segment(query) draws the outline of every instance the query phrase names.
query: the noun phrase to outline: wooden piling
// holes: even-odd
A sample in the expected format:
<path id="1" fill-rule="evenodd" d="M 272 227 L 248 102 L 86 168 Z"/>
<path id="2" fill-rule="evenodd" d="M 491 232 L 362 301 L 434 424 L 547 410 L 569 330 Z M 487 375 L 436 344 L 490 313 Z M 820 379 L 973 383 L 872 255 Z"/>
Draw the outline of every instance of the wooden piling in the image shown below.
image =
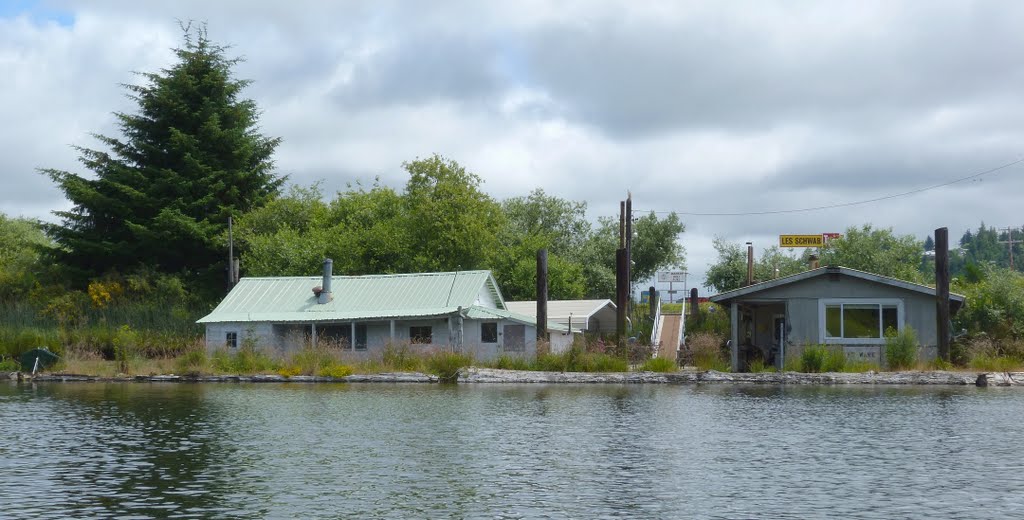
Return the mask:
<path id="1" fill-rule="evenodd" d="M 536 282 L 536 303 L 537 307 L 536 322 L 536 335 L 538 340 L 547 341 L 548 337 L 547 333 L 548 311 L 547 313 L 548 290 L 548 282 L 547 249 L 541 249 L 537 251 L 536 260 L 537 262 L 536 267 L 537 271 Z"/>
<path id="2" fill-rule="evenodd" d="M 936 316 L 938 357 L 946 362 L 950 361 L 950 311 L 949 294 L 950 290 L 948 229 L 943 227 L 935 230 L 935 263 L 936 295 Z"/>

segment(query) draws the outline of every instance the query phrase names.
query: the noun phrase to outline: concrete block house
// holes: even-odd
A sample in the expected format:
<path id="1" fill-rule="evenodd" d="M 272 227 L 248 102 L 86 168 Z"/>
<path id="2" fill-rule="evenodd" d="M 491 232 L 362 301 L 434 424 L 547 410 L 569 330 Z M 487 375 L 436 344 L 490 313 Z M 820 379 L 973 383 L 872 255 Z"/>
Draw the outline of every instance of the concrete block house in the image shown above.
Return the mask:
<path id="1" fill-rule="evenodd" d="M 489 271 L 480 271 L 353 276 L 333 276 L 331 260 L 325 260 L 323 277 L 279 277 L 243 278 L 211 313 L 197 321 L 206 326 L 206 347 L 211 351 L 222 348 L 236 349 L 246 343 L 280 353 L 301 347 L 305 342 L 329 340 L 355 352 L 379 355 L 388 343 L 410 343 L 416 346 L 443 348 L 474 354 L 479 359 L 491 359 L 503 354 L 533 356 L 536 352 L 536 318 L 511 312 L 507 308 L 497 283 Z M 566 331 L 565 327 L 549 322 L 548 330 L 554 336 Z"/>
<path id="2" fill-rule="evenodd" d="M 711 297 L 711 301 L 728 307 L 731 319 L 731 364 L 734 371 L 746 370 L 750 360 L 759 358 L 780 368 L 785 357 L 798 354 L 805 345 L 821 344 L 838 346 L 849 358 L 874 362 L 886 367 L 884 356 L 885 331 L 891 327 L 900 331 L 909 326 L 913 328 L 922 347 L 921 358 L 927 360 L 937 356 L 936 292 L 934 288 L 884 276 L 847 268 L 830 266 L 817 268 L 793 275 L 721 293 Z M 955 313 L 965 302 L 964 296 L 950 293 L 950 312 Z"/>

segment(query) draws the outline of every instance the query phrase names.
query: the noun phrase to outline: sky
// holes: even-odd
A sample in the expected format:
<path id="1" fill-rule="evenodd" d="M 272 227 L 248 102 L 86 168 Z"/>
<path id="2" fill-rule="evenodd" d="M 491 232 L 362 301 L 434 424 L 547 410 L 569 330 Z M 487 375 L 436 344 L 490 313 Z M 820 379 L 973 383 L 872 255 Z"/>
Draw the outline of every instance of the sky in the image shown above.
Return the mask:
<path id="1" fill-rule="evenodd" d="M 754 245 L 757 252 L 777 243 L 779 234 L 818 234 L 866 224 L 923 239 L 937 228 L 948 227 L 953 244 L 969 228 L 1023 226 L 1024 163 L 1010 164 L 1024 157 L 1024 2 L 1000 1 L 602 1 L 263 1 L 0 0 L 0 213 L 53 221 L 51 212 L 71 205 L 38 168 L 56 168 L 84 174 L 74 146 L 101 147 L 92 134 L 118 135 L 113 112 L 136 110 L 120 85 L 142 81 L 136 72 L 153 72 L 174 64 L 172 48 L 182 43 L 178 20 L 206 22 L 210 40 L 232 46 L 228 54 L 244 58 L 235 75 L 254 81 L 244 93 L 261 107 L 260 131 L 284 139 L 275 156 L 278 173 L 303 186 L 319 181 L 329 195 L 355 182 L 405 186 L 403 162 L 437 153 L 455 160 L 484 179 L 483 189 L 497 199 L 526 195 L 533 189 L 588 204 L 588 218 L 618 215 L 618 203 L 631 191 L 636 211 L 678 212 L 687 227 L 680 240 L 687 252 L 688 287 L 702 284 L 707 267 L 716 260 L 713 238 Z M 974 178 L 901 197 L 811 211 L 789 211 L 882 198 L 970 177 Z"/>

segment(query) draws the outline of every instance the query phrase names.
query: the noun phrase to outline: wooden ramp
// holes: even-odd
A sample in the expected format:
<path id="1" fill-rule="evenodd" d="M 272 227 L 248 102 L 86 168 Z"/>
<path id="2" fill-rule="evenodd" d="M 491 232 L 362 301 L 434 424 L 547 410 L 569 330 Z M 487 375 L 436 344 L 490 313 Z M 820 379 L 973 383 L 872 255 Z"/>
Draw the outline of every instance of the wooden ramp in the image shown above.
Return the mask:
<path id="1" fill-rule="evenodd" d="M 679 314 L 662 314 L 659 326 L 660 334 L 660 340 L 657 355 L 666 359 L 677 360 L 678 340 L 680 336 L 680 326 L 682 322 L 682 316 Z"/>

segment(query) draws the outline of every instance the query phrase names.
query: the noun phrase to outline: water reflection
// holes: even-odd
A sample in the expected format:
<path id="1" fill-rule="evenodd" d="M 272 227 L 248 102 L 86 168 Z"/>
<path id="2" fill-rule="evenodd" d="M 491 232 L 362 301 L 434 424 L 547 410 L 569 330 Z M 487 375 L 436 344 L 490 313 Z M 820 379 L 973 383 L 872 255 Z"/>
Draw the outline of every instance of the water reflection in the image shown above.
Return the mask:
<path id="1" fill-rule="evenodd" d="M 1023 506 L 1024 479 L 1015 468 L 1023 436 L 1024 393 L 1017 389 L 879 387 L 546 385 L 314 385 L 4 384 L 0 386 L 0 432 L 8 442 L 0 445 L 0 503 L 15 504 L 12 517 L 334 517 L 575 518 L 606 517 L 680 518 L 807 517 L 891 518 L 974 517 L 980 510 L 1011 515 Z"/>

